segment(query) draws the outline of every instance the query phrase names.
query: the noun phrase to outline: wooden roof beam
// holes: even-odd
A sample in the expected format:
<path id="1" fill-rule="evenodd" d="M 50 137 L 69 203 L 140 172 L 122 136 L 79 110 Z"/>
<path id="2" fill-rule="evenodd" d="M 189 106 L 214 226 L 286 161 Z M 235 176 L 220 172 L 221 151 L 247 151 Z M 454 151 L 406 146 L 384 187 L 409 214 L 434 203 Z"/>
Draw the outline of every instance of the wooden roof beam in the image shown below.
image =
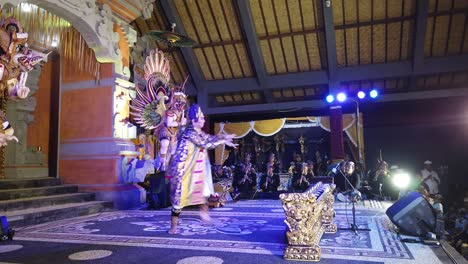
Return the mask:
<path id="1" fill-rule="evenodd" d="M 329 92 L 334 93 L 339 86 L 338 74 L 337 57 L 336 45 L 334 25 L 333 18 L 333 12 L 332 1 L 322 1 L 321 4 L 322 6 L 324 28 L 325 32 L 326 50 L 328 70 L 328 78 Z"/>
<path id="2" fill-rule="evenodd" d="M 362 80 L 383 79 L 424 75 L 462 71 L 468 71 L 468 55 L 464 55 L 441 57 L 427 58 L 420 62 L 416 68 L 414 68 L 413 63 L 409 61 L 393 62 L 377 64 L 361 65 L 359 66 L 342 68 L 338 70 L 338 81 L 351 81 Z"/>
<path id="3" fill-rule="evenodd" d="M 423 64 L 424 60 L 424 52 L 426 27 L 428 14 L 428 0 L 417 0 L 416 5 L 416 15 L 414 28 L 415 28 L 414 32 L 413 43 L 413 51 L 412 68 L 413 72 L 418 70 Z M 416 76 L 411 76 L 408 86 L 408 90 L 412 90 L 416 88 L 417 78 Z"/>
<path id="4" fill-rule="evenodd" d="M 409 61 L 394 62 L 375 64 L 362 65 L 337 69 L 335 82 L 343 82 L 361 80 L 385 79 L 403 77 L 434 74 L 438 73 L 464 71 L 468 71 L 468 55 L 460 55 L 456 56 L 429 58 L 425 59 L 422 64 L 413 70 L 413 63 Z M 269 77 L 265 87 L 260 87 L 255 78 L 247 78 L 216 81 L 207 81 L 204 86 L 209 94 L 217 94 L 229 92 L 256 91 L 272 90 L 273 89 L 306 86 L 315 86 L 330 83 L 326 71 L 313 71 L 311 72 L 306 72 L 278 75 Z"/>
<path id="5" fill-rule="evenodd" d="M 238 9 L 238 13 L 240 17 L 240 23 L 244 31 L 247 42 L 248 43 L 249 53 L 257 76 L 259 88 L 264 87 L 267 81 L 268 75 L 266 71 L 262 55 L 258 37 L 256 31 L 254 22 L 251 10 L 249 6 L 249 0 L 240 0 L 234 2 L 234 6 Z M 207 90 L 211 91 L 210 89 Z"/>
<path id="6" fill-rule="evenodd" d="M 262 91 L 295 86 L 312 86 L 327 83 L 328 81 L 328 76 L 326 71 L 311 71 L 307 72 L 292 73 L 270 76 L 265 80 L 265 84 L 261 87 L 255 78 L 248 78 L 224 80 L 214 80 L 205 82 L 205 88 L 209 94 L 215 94 L 228 92 L 247 91 Z"/>
<path id="7" fill-rule="evenodd" d="M 417 0 L 416 16 L 415 25 L 414 37 L 413 54 L 413 58 L 412 63 L 413 71 L 417 71 L 424 63 L 424 52 L 425 40 L 426 28 L 428 13 L 428 0 Z"/>
<path id="8" fill-rule="evenodd" d="M 300 108 L 313 108 L 318 109 L 328 106 L 323 100 L 312 100 L 302 101 L 293 101 L 273 103 L 254 104 L 233 106 L 217 107 L 210 108 L 205 112 L 210 115 L 219 114 L 238 114 L 243 113 L 266 112 L 275 112 L 279 110 L 284 110 Z"/>
<path id="9" fill-rule="evenodd" d="M 274 99 L 273 95 L 272 90 L 264 90 L 263 93 L 264 99 L 266 103 L 274 103 Z"/>
<path id="10" fill-rule="evenodd" d="M 298 100 L 296 101 L 292 101 L 276 103 L 251 104 L 247 105 L 236 106 L 214 107 L 207 109 L 206 113 L 211 115 L 238 114 L 268 112 L 275 112 L 283 110 L 296 109 L 302 108 L 303 109 L 324 109 L 330 105 L 323 101 L 325 100 L 308 100 L 302 101 Z M 426 91 L 406 92 L 391 94 L 382 94 L 379 96 L 378 103 L 385 102 L 428 99 L 439 98 L 443 98 L 464 96 L 468 96 L 468 87 L 463 88 L 444 89 Z"/>

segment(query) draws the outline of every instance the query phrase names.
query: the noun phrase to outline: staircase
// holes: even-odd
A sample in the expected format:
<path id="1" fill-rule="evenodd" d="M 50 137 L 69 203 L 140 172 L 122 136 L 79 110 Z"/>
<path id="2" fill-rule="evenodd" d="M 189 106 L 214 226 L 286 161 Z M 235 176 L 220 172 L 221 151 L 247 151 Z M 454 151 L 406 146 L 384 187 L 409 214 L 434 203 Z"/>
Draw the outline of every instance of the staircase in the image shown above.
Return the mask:
<path id="1" fill-rule="evenodd" d="M 14 228 L 24 226 L 91 214 L 110 210 L 113 206 L 113 202 L 95 201 L 95 193 L 78 193 L 78 187 L 73 185 L 62 185 L 59 179 L 47 177 L 48 178 L 20 179 L 4 179 L 0 180 L 0 215 L 6 215 L 10 226 Z"/>

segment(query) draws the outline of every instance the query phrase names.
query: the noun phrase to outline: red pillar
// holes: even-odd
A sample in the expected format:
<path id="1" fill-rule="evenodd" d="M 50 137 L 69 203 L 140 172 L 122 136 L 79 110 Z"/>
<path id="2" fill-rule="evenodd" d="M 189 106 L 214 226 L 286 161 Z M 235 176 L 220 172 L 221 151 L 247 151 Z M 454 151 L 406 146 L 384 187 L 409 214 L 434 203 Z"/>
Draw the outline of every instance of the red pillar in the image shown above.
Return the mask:
<path id="1" fill-rule="evenodd" d="M 331 150 L 330 157 L 333 162 L 339 160 L 343 160 L 345 156 L 344 151 L 343 128 L 343 123 L 342 110 L 341 106 L 331 106 L 330 109 L 330 131 L 331 135 L 330 138 L 331 146 Z"/>

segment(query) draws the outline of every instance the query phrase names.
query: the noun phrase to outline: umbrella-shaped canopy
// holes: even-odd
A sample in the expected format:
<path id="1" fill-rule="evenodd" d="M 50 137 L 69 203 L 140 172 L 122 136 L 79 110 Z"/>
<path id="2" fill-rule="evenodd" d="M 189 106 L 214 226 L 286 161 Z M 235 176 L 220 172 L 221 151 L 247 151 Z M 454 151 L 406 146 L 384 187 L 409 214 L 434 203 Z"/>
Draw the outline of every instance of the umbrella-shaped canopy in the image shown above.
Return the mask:
<path id="1" fill-rule="evenodd" d="M 192 47 L 197 44 L 196 43 L 195 41 L 187 36 L 180 34 L 174 32 L 175 27 L 175 23 L 173 24 L 172 25 L 172 31 L 168 31 L 152 30 L 147 32 L 146 34 L 155 39 L 159 41 L 165 42 L 170 48 L 170 46 L 183 47 Z"/>

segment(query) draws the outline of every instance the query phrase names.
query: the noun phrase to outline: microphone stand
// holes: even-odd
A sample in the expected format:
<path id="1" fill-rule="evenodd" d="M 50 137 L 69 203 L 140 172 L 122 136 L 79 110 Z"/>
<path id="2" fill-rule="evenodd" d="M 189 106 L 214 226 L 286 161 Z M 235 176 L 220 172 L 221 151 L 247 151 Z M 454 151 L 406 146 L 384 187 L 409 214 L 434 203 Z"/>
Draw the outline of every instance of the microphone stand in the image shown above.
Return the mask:
<path id="1" fill-rule="evenodd" d="M 338 230 L 347 230 L 354 231 L 354 232 L 357 236 L 358 232 L 359 231 L 371 231 L 371 229 L 367 228 L 358 228 L 358 226 L 356 224 L 355 205 L 357 199 L 354 198 L 357 196 L 361 197 L 361 193 L 357 190 L 355 188 L 351 183 L 344 173 L 340 171 L 342 173 L 340 173 L 345 180 L 347 184 L 349 184 L 353 190 L 351 194 L 352 194 L 351 200 L 352 202 L 352 212 L 353 222 L 349 228 L 338 228 Z"/>

